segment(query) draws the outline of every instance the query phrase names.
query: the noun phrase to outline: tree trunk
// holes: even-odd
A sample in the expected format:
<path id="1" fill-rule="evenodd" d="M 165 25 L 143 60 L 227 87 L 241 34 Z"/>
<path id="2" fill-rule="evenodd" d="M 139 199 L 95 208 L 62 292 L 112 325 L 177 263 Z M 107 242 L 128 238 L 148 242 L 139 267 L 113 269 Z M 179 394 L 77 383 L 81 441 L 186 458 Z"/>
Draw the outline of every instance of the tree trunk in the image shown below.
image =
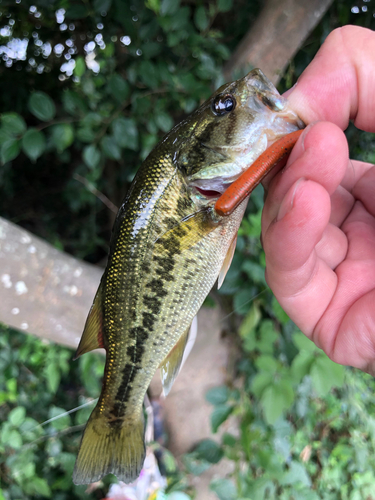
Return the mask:
<path id="1" fill-rule="evenodd" d="M 307 1 L 297 0 L 266 0 L 264 8 L 229 60 L 224 69 L 224 75 L 228 81 L 238 76 L 238 71 L 243 75 L 253 68 L 260 68 L 272 82 L 276 85 L 287 65 L 307 37 L 319 22 L 333 0 L 311 0 Z"/>

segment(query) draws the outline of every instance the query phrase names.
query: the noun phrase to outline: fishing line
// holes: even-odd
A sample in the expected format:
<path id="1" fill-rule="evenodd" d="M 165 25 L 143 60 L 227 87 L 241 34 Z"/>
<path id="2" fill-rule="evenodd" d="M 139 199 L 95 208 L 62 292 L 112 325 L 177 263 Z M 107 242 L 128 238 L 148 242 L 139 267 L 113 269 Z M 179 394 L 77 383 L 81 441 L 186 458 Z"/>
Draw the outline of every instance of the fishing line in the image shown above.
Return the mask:
<path id="1" fill-rule="evenodd" d="M 94 399 L 83 404 L 68 411 L 62 413 L 43 422 L 39 424 L 33 428 L 23 432 L 22 434 L 24 434 L 27 432 L 31 432 L 40 427 L 42 427 L 48 424 L 65 416 L 73 413 L 85 407 L 93 404 L 97 402 L 99 398 Z"/>
<path id="2" fill-rule="evenodd" d="M 225 321 L 228 318 L 239 311 L 242 307 L 248 304 L 263 294 L 268 290 L 269 290 L 269 287 L 266 287 L 266 288 L 242 304 L 236 309 L 235 309 L 230 313 L 226 316 L 221 319 L 220 322 L 220 323 Z"/>

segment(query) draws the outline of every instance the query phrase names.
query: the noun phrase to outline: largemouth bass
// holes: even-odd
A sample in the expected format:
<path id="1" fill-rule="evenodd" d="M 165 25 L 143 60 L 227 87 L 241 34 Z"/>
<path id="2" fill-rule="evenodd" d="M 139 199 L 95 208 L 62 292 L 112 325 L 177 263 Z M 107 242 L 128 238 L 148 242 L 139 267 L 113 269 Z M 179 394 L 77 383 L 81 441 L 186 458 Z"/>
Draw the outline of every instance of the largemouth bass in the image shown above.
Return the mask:
<path id="1" fill-rule="evenodd" d="M 106 348 L 106 360 L 102 392 L 85 428 L 73 475 L 75 484 L 85 484 L 97 481 L 108 473 L 114 473 L 121 481 L 130 482 L 139 476 L 145 456 L 143 406 L 144 395 L 157 368 L 161 368 L 164 393 L 168 393 L 178 372 L 191 322 L 217 279 L 220 286 L 230 265 L 235 247 L 238 229 L 247 204 L 248 197 L 228 217 L 219 216 L 214 209 L 215 202 L 231 183 L 275 140 L 302 127 L 302 123 L 270 82 L 260 70 L 253 70 L 244 78 L 222 86 L 211 97 L 186 119 L 173 128 L 154 149 L 141 166 L 120 208 L 114 225 L 108 262 L 86 323 L 75 357 L 99 347 Z"/>

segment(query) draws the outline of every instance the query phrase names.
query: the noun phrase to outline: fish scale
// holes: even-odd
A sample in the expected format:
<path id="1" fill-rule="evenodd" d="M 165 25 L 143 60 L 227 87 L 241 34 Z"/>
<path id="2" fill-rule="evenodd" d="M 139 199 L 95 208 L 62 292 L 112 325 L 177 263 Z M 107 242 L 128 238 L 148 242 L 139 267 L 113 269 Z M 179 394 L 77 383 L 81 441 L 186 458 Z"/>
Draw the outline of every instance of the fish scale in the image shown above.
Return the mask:
<path id="1" fill-rule="evenodd" d="M 85 484 L 96 481 L 111 472 L 125 482 L 133 481 L 140 473 L 145 454 L 143 413 L 142 408 L 145 393 L 156 370 L 160 365 L 164 392 L 168 393 L 179 370 L 190 324 L 218 277 L 221 283 L 230 264 L 235 246 L 237 232 L 247 204 L 247 198 L 227 217 L 220 216 L 214 209 L 216 200 L 266 146 L 267 142 L 298 128 L 298 119 L 272 85 L 258 69 L 242 79 L 222 87 L 189 117 L 174 128 L 155 148 L 141 166 L 120 208 L 113 229 L 108 263 L 86 323 L 76 357 L 97 347 L 104 347 L 107 354 L 101 394 L 85 428 L 73 475 L 75 484 Z"/>

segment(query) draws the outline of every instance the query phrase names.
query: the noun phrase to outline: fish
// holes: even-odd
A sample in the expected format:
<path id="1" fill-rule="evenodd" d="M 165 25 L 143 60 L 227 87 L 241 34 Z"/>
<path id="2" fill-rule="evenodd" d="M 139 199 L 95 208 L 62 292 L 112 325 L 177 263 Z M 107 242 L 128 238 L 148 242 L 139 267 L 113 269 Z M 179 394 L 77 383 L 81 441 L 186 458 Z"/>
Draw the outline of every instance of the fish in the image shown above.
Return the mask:
<path id="1" fill-rule="evenodd" d="M 178 373 L 192 321 L 216 281 L 220 287 L 230 266 L 236 244 L 237 234 L 248 200 L 248 196 L 228 215 L 221 216 L 214 210 L 215 202 L 273 141 L 302 127 L 302 122 L 260 69 L 255 69 L 239 80 L 223 85 L 193 113 L 174 127 L 157 145 L 141 165 L 119 209 L 113 228 L 107 265 L 88 316 L 74 359 L 100 346 L 107 351 L 101 394 L 84 430 L 73 473 L 73 483 L 78 484 L 92 484 L 111 472 L 126 483 L 132 482 L 139 476 L 145 456 L 143 400 L 150 382 L 159 367 L 164 393 L 168 394 Z"/>

